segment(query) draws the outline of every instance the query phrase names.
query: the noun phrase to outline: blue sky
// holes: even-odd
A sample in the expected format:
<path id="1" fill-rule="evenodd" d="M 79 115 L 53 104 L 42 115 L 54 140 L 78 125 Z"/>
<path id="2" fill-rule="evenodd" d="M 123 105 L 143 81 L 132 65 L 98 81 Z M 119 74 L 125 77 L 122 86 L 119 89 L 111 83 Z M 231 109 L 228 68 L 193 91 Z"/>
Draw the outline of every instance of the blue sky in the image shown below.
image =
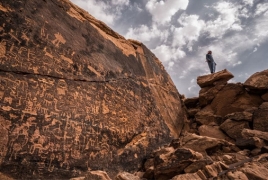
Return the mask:
<path id="1" fill-rule="evenodd" d="M 179 92 L 187 97 L 193 97 L 197 96 L 200 89 L 196 83 L 196 78 L 201 75 L 209 74 L 209 69 L 205 59 L 205 55 L 208 50 L 212 50 L 214 59 L 217 64 L 216 71 L 227 69 L 236 76 L 229 82 L 244 82 L 251 75 L 256 72 L 268 69 L 268 0 L 162 0 L 70 0 L 75 4 L 84 9 L 96 18 L 102 21 L 127 39 L 134 39 L 139 41 L 146 45 L 162 62 L 165 68 L 170 75 Z"/>

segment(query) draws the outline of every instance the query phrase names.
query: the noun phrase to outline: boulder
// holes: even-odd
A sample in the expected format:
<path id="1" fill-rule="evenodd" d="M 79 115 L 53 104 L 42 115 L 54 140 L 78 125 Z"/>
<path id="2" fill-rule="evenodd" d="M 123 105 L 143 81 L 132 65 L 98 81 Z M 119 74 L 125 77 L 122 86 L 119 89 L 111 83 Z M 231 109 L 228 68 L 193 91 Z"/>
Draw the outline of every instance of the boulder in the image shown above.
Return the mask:
<path id="1" fill-rule="evenodd" d="M 219 139 L 223 139 L 226 140 L 231 141 L 229 137 L 223 133 L 223 132 L 220 128 L 219 126 L 211 126 L 207 125 L 203 125 L 199 127 L 198 130 L 199 134 L 202 136 L 206 136 Z"/>
<path id="2" fill-rule="evenodd" d="M 216 115 L 225 116 L 228 114 L 236 112 L 242 112 L 250 108 L 255 107 L 259 107 L 259 105 L 263 102 L 261 98 L 257 95 L 253 95 L 248 93 L 244 88 L 242 84 L 238 83 L 236 84 L 230 83 L 223 87 L 216 96 L 210 104 L 211 108 L 215 114 Z"/>
<path id="3" fill-rule="evenodd" d="M 220 162 L 216 162 L 210 165 L 207 165 L 205 166 L 203 171 L 207 178 L 212 178 L 217 177 L 219 173 L 223 171 L 222 166 Z"/>
<path id="4" fill-rule="evenodd" d="M 209 86 L 213 86 L 215 83 L 216 82 L 225 82 L 225 83 L 229 80 L 234 77 L 233 74 L 232 74 L 227 70 L 225 69 L 216 73 L 202 76 L 199 76 L 197 79 L 197 84 L 202 88 Z"/>
<path id="5" fill-rule="evenodd" d="M 244 138 L 256 137 L 262 139 L 266 141 L 268 141 L 268 132 L 259 131 L 259 130 L 243 129 L 241 133 Z"/>
<path id="6" fill-rule="evenodd" d="M 264 101 L 268 102 L 268 92 L 266 92 L 266 93 L 261 96 L 261 97 Z"/>
<path id="7" fill-rule="evenodd" d="M 241 134 L 243 129 L 245 128 L 249 129 L 249 123 L 246 121 L 235 121 L 228 119 L 225 121 L 220 126 L 220 128 L 230 137 L 234 139 L 237 139 L 242 138 L 242 134 Z"/>
<path id="8" fill-rule="evenodd" d="M 195 115 L 201 110 L 198 108 L 194 108 L 192 109 L 187 109 L 187 113 L 189 118 L 191 118 L 195 117 Z"/>
<path id="9" fill-rule="evenodd" d="M 188 133 L 183 137 L 182 138 L 182 142 L 181 146 L 185 148 L 188 148 L 198 152 L 202 153 L 206 152 L 206 150 L 220 146 L 229 146 L 233 145 L 231 143 L 227 143 L 225 140 L 214 138 L 203 136 L 201 136 L 193 134 Z"/>
<path id="10" fill-rule="evenodd" d="M 103 171 L 99 171 L 100 170 L 96 171 L 89 171 L 85 177 L 85 180 L 94 180 L 92 179 L 101 180 L 111 180 L 111 179 L 107 173 Z"/>
<path id="11" fill-rule="evenodd" d="M 211 102 L 215 97 L 220 90 L 226 85 L 224 84 L 218 84 L 220 85 L 216 85 L 212 87 L 208 87 L 202 88 L 199 92 L 199 106 L 202 107 L 203 107 L 211 103 Z"/>
<path id="12" fill-rule="evenodd" d="M 195 161 L 201 158 L 200 154 L 196 153 L 193 151 L 189 149 L 185 148 L 179 148 L 175 150 L 167 152 L 166 154 L 160 154 L 154 157 L 154 175 L 155 179 L 167 180 L 172 178 L 177 175 L 183 172 L 185 168 Z"/>
<path id="13" fill-rule="evenodd" d="M 208 165 L 213 163 L 214 162 L 208 159 L 200 159 L 202 160 L 198 160 L 194 162 L 184 169 L 184 172 L 187 173 L 194 173 L 201 169 L 203 169 L 204 166 Z"/>
<path id="14" fill-rule="evenodd" d="M 261 139 L 257 137 L 249 137 L 251 138 L 242 139 L 244 138 L 237 139 L 236 143 L 234 144 L 238 147 L 242 149 L 247 149 L 251 150 L 255 148 L 263 148 L 261 147 L 265 146 L 265 142 Z"/>
<path id="15" fill-rule="evenodd" d="M 228 114 L 225 116 L 225 119 L 229 119 L 237 121 L 247 121 L 251 122 L 252 120 L 252 118 L 253 114 L 249 112 L 245 111 L 243 112 L 236 112 Z"/>
<path id="16" fill-rule="evenodd" d="M 268 132 L 268 102 L 264 102 L 259 108 L 260 109 L 255 110 L 253 116 L 253 129 L 256 130 L 267 132 Z"/>
<path id="17" fill-rule="evenodd" d="M 171 180 L 204 180 L 207 178 L 203 175 L 202 177 L 202 174 L 200 178 L 200 175 L 197 173 L 186 173 L 188 174 L 184 174 L 178 175 L 172 178 Z"/>
<path id="18" fill-rule="evenodd" d="M 229 171 L 226 175 L 227 177 L 223 179 L 235 180 L 239 179 L 244 180 L 248 180 L 247 176 L 242 172 L 240 171 L 233 171 L 235 172 Z"/>
<path id="19" fill-rule="evenodd" d="M 262 166 L 259 164 L 254 163 L 252 164 L 248 164 L 244 167 L 239 170 L 244 173 L 247 177 L 249 179 L 256 180 L 254 179 L 259 180 L 267 180 L 268 175 L 268 171 L 267 167 Z"/>
<path id="20" fill-rule="evenodd" d="M 257 72 L 252 75 L 244 82 L 244 86 L 247 88 L 255 90 L 255 89 L 260 90 L 268 90 L 268 70 L 263 70 L 265 71 Z"/>
<path id="21" fill-rule="evenodd" d="M 115 180 L 140 180 L 140 178 L 139 177 L 127 172 L 123 172 L 119 173 L 116 177 Z"/>
<path id="22" fill-rule="evenodd" d="M 195 118 L 196 122 L 202 125 L 217 125 L 221 124 L 222 121 L 222 117 L 220 116 L 214 115 L 212 111 L 200 110 L 202 111 L 197 112 L 195 116 Z"/>
<path id="23" fill-rule="evenodd" d="M 268 109 L 268 102 L 263 102 L 259 107 L 259 109 Z"/>

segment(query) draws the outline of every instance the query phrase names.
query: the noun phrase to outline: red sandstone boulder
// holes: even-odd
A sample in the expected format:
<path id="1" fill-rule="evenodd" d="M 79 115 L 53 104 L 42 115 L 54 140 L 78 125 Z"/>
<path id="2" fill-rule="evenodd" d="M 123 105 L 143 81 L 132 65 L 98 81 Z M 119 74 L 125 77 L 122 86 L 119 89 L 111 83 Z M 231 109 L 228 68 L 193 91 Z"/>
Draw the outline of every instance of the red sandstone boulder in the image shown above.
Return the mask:
<path id="1" fill-rule="evenodd" d="M 226 84 L 226 83 L 224 84 L 218 84 L 212 87 L 206 87 L 201 89 L 199 93 L 199 104 L 202 108 L 203 107 L 209 104 L 214 99 L 217 94 Z"/>
<path id="2" fill-rule="evenodd" d="M 199 135 L 200 134 L 202 136 L 206 136 L 214 138 L 222 139 L 230 141 L 232 140 L 225 134 L 223 132 L 220 128 L 219 126 L 211 126 L 207 125 L 203 125 L 198 128 Z"/>
<path id="3" fill-rule="evenodd" d="M 197 152 L 204 153 L 206 152 L 206 150 L 214 148 L 218 146 L 224 146 L 228 147 L 233 145 L 233 144 L 226 141 L 222 139 L 213 138 L 205 136 L 201 136 L 194 134 L 187 133 L 185 136 L 181 137 L 181 142 L 182 140 L 181 147 L 182 147 L 191 149 Z"/>
<path id="4" fill-rule="evenodd" d="M 225 121 L 220 126 L 220 128 L 229 136 L 234 139 L 237 139 L 242 138 L 242 134 L 241 134 L 243 129 L 245 128 L 249 129 L 249 123 L 246 121 L 235 121 L 228 119 Z"/>
<path id="5" fill-rule="evenodd" d="M 191 164 L 196 160 L 202 158 L 202 155 L 191 150 L 187 148 L 182 148 L 174 149 L 170 147 L 166 153 L 158 153 L 158 155 L 154 157 L 154 167 L 155 165 L 154 172 L 154 178 L 156 179 L 167 180 L 183 172 L 185 168 Z"/>
<path id="6" fill-rule="evenodd" d="M 209 86 L 214 86 L 216 82 L 222 82 L 226 83 L 229 80 L 234 77 L 233 74 L 232 74 L 227 70 L 225 69 L 216 73 L 202 76 L 199 76 L 197 79 L 197 84 L 202 88 Z"/>
<path id="7" fill-rule="evenodd" d="M 253 128 L 254 130 L 258 130 L 268 132 L 268 102 L 264 102 L 259 108 L 260 109 L 255 110 L 253 116 Z"/>
<path id="8" fill-rule="evenodd" d="M 200 111 L 195 114 L 195 116 L 196 122 L 202 125 L 220 125 L 222 121 L 222 117 L 220 116 L 214 115 L 212 111 L 206 110 L 204 109 Z"/>
<path id="9" fill-rule="evenodd" d="M 99 171 L 89 171 L 86 176 L 85 179 L 86 180 L 91 180 L 95 179 L 102 180 L 111 180 L 111 179 L 105 171 L 101 171 L 97 170 Z"/>
<path id="10" fill-rule="evenodd" d="M 251 122 L 252 120 L 252 118 L 253 114 L 249 112 L 245 111 L 243 112 L 236 112 L 226 115 L 225 118 L 228 119 L 239 121 L 240 121 L 242 120 Z"/>
<path id="11" fill-rule="evenodd" d="M 264 94 L 260 97 L 265 101 L 268 102 L 268 92 Z"/>
<path id="12" fill-rule="evenodd" d="M 127 172 L 123 172 L 119 173 L 116 177 L 115 180 L 140 180 L 140 177 L 139 177 Z"/>
<path id="13" fill-rule="evenodd" d="M 267 90 L 268 90 L 268 69 L 260 72 L 258 72 L 256 73 L 251 76 L 245 81 L 244 86 L 250 89 Z"/>
<path id="14" fill-rule="evenodd" d="M 244 88 L 242 84 L 239 83 L 237 84 L 230 83 L 223 87 L 216 96 L 210 104 L 211 108 L 216 115 L 224 116 L 231 113 L 236 112 L 241 112 L 253 107 L 259 107 L 259 105 L 263 102 L 261 98 L 257 95 L 253 95 L 248 93 Z"/>

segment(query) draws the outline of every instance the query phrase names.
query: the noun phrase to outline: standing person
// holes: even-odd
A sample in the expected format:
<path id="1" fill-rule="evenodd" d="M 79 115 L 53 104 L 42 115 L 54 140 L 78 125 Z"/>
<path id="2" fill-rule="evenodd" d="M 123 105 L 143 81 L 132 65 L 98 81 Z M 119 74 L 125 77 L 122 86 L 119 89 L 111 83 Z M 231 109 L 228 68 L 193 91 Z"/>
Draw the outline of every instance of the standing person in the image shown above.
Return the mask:
<path id="1" fill-rule="evenodd" d="M 206 60 L 208 64 L 211 74 L 214 73 L 215 73 L 216 65 L 216 64 L 212 56 L 212 51 L 208 51 L 208 53 L 206 55 Z"/>

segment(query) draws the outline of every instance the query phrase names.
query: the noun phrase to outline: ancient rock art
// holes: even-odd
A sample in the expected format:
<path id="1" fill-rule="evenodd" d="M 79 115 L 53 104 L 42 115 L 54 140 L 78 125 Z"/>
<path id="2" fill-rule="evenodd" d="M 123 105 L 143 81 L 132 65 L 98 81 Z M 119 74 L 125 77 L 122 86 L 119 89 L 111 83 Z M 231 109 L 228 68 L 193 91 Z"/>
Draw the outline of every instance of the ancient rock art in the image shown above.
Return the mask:
<path id="1" fill-rule="evenodd" d="M 168 143 L 172 136 L 179 136 L 184 117 L 178 92 L 161 64 L 147 48 L 140 43 L 134 45 L 132 41 L 128 41 L 97 20 L 87 14 L 79 14 L 85 19 L 81 22 L 66 12 L 81 13 L 79 9 L 69 2 L 64 0 L 58 1 L 41 1 L 35 0 L 23 3 L 3 0 L 0 7 L 0 16 L 5 18 L 0 18 L 0 143 L 0 171 L 16 178 L 70 178 L 92 169 L 105 169 L 113 177 L 119 169 L 132 170 L 138 168 L 138 164 L 154 149 Z M 136 49 L 144 58 L 137 56 Z M 163 104 L 166 108 L 162 109 Z"/>

